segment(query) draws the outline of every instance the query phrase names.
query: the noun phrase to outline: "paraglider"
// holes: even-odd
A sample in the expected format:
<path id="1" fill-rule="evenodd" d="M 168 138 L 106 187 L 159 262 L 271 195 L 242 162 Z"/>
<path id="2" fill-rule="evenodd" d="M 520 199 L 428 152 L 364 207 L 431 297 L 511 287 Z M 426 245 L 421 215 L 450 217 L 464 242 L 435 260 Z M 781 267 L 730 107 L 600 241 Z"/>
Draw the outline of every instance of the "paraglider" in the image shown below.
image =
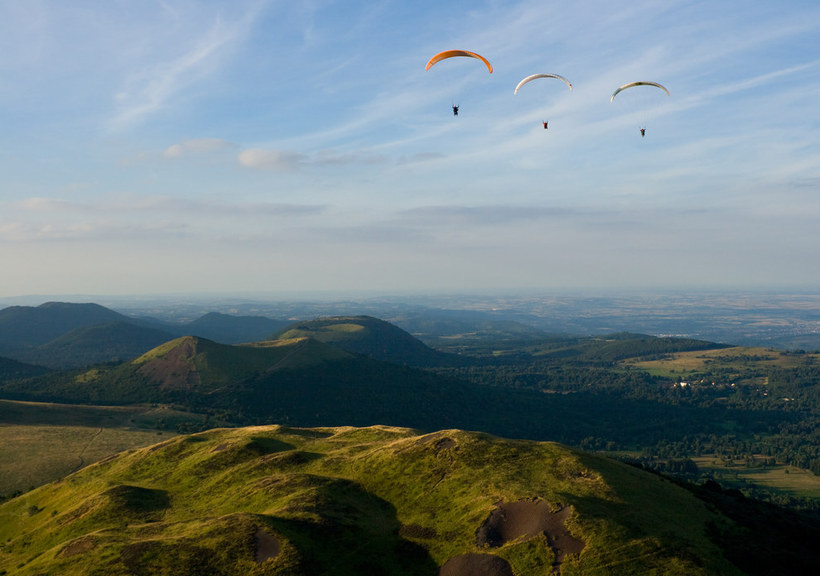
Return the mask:
<path id="1" fill-rule="evenodd" d="M 514 90 L 514 94 L 517 94 L 520 88 L 524 85 L 533 80 L 541 78 L 552 78 L 560 80 L 564 82 L 569 88 L 571 92 L 572 88 L 572 84 L 565 78 L 556 74 L 552 74 L 542 73 L 540 74 L 534 74 L 527 77 L 520 81 Z"/>
<path id="2" fill-rule="evenodd" d="M 475 58 L 483 62 L 491 74 L 493 70 L 492 66 L 488 60 L 482 56 L 476 53 L 464 50 L 446 50 L 434 55 L 428 62 L 424 70 L 429 70 L 434 65 L 442 60 L 454 57 L 468 57 Z"/>
<path id="3" fill-rule="evenodd" d="M 484 63 L 490 73 L 494 72 L 492 66 L 488 60 L 482 56 L 476 53 L 464 50 L 446 50 L 435 55 L 430 59 L 426 65 L 425 70 L 428 70 L 440 61 L 455 57 L 465 57 L 474 58 Z M 454 116 L 458 116 L 459 106 L 454 104 L 452 106 Z"/>
<path id="4" fill-rule="evenodd" d="M 519 82 L 514 91 L 514 95 L 518 93 L 519 89 L 526 84 L 533 80 L 544 78 L 557 79 L 564 82 L 568 87 L 571 92 L 572 90 L 572 84 L 565 78 L 557 74 L 543 73 L 539 73 L 528 76 Z M 548 121 L 542 121 L 543 128 L 548 129 Z"/>
<path id="5" fill-rule="evenodd" d="M 614 91 L 611 97 L 611 102 L 614 102 L 617 95 L 623 91 L 634 87 L 643 86 L 648 86 L 660 89 L 665 92 L 667 96 L 671 96 L 669 90 L 659 83 L 647 81 L 637 81 L 622 85 Z M 646 130 L 646 126 L 642 124 L 639 128 L 640 133 L 642 138 L 645 137 Z"/>
<path id="6" fill-rule="evenodd" d="M 653 86 L 658 88 L 666 92 L 667 96 L 671 96 L 669 92 L 665 87 L 660 84 L 655 82 L 643 81 L 639 81 L 626 84 L 620 87 L 615 90 L 611 97 L 611 102 L 613 102 L 616 96 L 621 92 L 629 88 L 640 86 Z"/>

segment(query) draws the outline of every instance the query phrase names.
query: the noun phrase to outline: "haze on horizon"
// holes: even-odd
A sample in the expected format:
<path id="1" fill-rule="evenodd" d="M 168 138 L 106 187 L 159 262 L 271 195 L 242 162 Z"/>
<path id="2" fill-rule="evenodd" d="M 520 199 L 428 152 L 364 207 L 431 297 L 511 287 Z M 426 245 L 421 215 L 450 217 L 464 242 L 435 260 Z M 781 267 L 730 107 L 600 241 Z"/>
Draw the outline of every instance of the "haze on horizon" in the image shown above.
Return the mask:
<path id="1" fill-rule="evenodd" d="M 117 3 L 0 0 L 0 297 L 33 294 L 290 293 L 300 291 L 500 291 L 518 289 L 720 287 L 816 289 L 819 283 L 820 212 L 820 4 L 804 1 L 639 1 L 626 6 L 595 0 L 571 4 L 539 1 L 399 2 L 242 0 L 230 3 L 191 0 Z M 636 79 L 662 82 L 672 96 L 637 108 L 609 102 L 614 88 Z M 457 58 L 423 70 L 431 55 L 451 47 L 475 51 L 492 61 L 493 75 L 475 60 Z M 513 96 L 520 79 L 539 72 L 565 75 L 574 87 L 534 81 Z"/>

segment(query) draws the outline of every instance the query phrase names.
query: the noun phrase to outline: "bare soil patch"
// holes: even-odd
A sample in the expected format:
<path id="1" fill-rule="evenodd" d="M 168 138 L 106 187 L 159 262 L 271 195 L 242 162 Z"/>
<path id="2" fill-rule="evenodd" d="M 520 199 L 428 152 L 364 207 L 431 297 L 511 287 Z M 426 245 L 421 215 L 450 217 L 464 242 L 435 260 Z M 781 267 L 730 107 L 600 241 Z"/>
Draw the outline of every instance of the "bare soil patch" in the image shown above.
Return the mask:
<path id="1" fill-rule="evenodd" d="M 556 557 L 555 567 L 560 565 L 568 554 L 578 554 L 583 550 L 585 543 L 571 534 L 564 524 L 571 514 L 571 507 L 560 506 L 554 511 L 545 500 L 525 500 L 498 504 L 476 533 L 476 545 L 494 548 L 519 539 L 527 539 L 544 534 Z"/>
<path id="2" fill-rule="evenodd" d="M 281 551 L 281 548 L 277 538 L 259 527 L 255 535 L 255 560 L 258 564 L 277 557 Z"/>
<path id="3" fill-rule="evenodd" d="M 448 560 L 439 570 L 439 576 L 514 576 L 512 569 L 507 561 L 497 556 L 486 554 L 467 553 L 462 555 L 456 556 Z"/>
<path id="4" fill-rule="evenodd" d="M 97 544 L 96 538 L 92 536 L 83 536 L 71 542 L 63 548 L 62 548 L 58 554 L 59 557 L 66 558 L 81 554 L 92 550 Z"/>
<path id="5" fill-rule="evenodd" d="M 442 452 L 448 450 L 457 449 L 458 445 L 455 439 L 452 438 L 447 435 L 447 431 L 440 431 L 428 434 L 419 437 L 415 444 L 423 446 L 431 443 L 434 454 L 438 455 Z"/>

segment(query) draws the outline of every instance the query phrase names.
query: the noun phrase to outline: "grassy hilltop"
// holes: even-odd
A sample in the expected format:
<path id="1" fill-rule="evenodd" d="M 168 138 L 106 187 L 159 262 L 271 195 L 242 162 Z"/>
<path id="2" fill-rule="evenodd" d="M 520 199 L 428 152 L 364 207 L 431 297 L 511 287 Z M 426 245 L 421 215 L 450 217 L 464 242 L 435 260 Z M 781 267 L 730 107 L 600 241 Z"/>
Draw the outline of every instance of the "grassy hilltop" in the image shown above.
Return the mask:
<path id="1" fill-rule="evenodd" d="M 294 323 L 275 335 L 278 339 L 301 338 L 309 337 L 337 347 L 351 353 L 360 354 L 388 362 L 413 366 L 423 366 L 447 365 L 457 362 L 456 357 L 436 351 L 408 333 L 385 321 L 372 317 L 359 315 L 326 317 Z"/>
<path id="2" fill-rule="evenodd" d="M 121 454 L 0 505 L 0 570 L 21 575 L 207 574 L 211 575 L 336 574 L 602 574 L 744 574 L 726 558 L 720 544 L 744 529 L 685 489 L 665 479 L 607 459 L 574 451 L 554 443 L 505 440 L 483 434 L 451 430 L 422 435 L 408 429 L 384 427 L 299 429 L 271 426 L 208 431 Z"/>

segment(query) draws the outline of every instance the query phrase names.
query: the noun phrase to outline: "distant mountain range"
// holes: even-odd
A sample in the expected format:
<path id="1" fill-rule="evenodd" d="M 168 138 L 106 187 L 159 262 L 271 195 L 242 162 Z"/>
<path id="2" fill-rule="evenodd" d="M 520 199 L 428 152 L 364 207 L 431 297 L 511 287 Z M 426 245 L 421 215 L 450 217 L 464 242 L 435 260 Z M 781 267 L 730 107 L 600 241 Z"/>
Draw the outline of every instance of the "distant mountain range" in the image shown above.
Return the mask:
<path id="1" fill-rule="evenodd" d="M 135 359 L 107 367 L 55 372 L 35 378 L 10 382 L 0 386 L 4 394 L 23 399 L 105 404 L 162 403 L 180 405 L 195 411 L 225 411 L 245 421 L 291 421 L 305 423 L 329 422 L 334 425 L 348 423 L 359 425 L 387 422 L 423 427 L 433 427 L 441 423 L 468 423 L 473 410 L 461 400 L 468 395 L 475 396 L 474 387 L 459 381 L 407 366 L 398 365 L 348 351 L 308 336 L 287 337 L 248 345 L 227 345 L 192 336 L 185 336 L 166 342 Z M 380 325 L 375 319 L 358 319 L 364 325 Z M 385 331 L 402 332 L 396 327 L 379 326 Z M 339 325 L 350 326 L 351 318 L 343 318 Z M 379 350 L 390 357 L 390 349 L 382 346 Z M 353 347 L 363 346 L 360 339 Z"/>
<path id="2" fill-rule="evenodd" d="M 624 333 L 598 337 L 553 337 L 523 344 L 487 339 L 477 353 L 453 354 L 433 350 L 397 326 L 369 316 L 342 316 L 292 323 L 282 330 L 280 321 L 209 314 L 201 324 L 211 327 L 226 325 L 232 337 L 257 334 L 274 324 L 279 329 L 250 344 L 228 344 L 193 335 L 179 336 L 157 328 L 157 323 L 144 319 L 122 321 L 123 316 L 96 305 L 51 305 L 29 309 L 22 308 L 0 311 L 0 326 L 5 344 L 15 341 L 9 334 L 25 334 L 30 347 L 14 349 L 0 365 L 0 397 L 11 400 L 119 405 L 150 403 L 169 405 L 235 425 L 282 423 L 305 426 L 390 424 L 428 430 L 451 428 L 480 430 L 508 437 L 550 439 L 574 445 L 642 446 L 704 434 L 723 434 L 725 421 L 734 421 L 738 430 L 774 429 L 790 417 L 786 412 L 748 410 L 745 406 L 711 400 L 721 389 L 704 390 L 707 403 L 682 402 L 653 374 L 621 363 L 628 358 L 660 358 L 686 350 L 711 350 L 724 345 L 683 338 L 662 338 Z M 53 312 L 64 332 L 55 338 L 42 319 Z M 42 330 L 17 325 L 28 313 Z M 250 328 L 241 334 L 237 328 L 247 322 Z M 55 368 L 46 374 L 37 365 Z"/>
<path id="3" fill-rule="evenodd" d="M 447 369 L 471 360 L 434 351 L 394 325 L 366 316 L 344 316 L 297 323 L 278 333 L 276 339 L 241 345 L 228 345 L 189 335 L 169 340 L 131 360 L 88 368 L 58 371 L 28 378 L 0 381 L 0 394 L 7 399 L 116 405 L 143 403 L 172 404 L 193 412 L 216 414 L 236 424 L 290 423 L 301 426 L 390 424 L 428 430 L 451 428 L 482 430 L 505 436 L 554 439 L 575 444 L 606 429 L 612 438 L 625 442 L 640 434 L 648 440 L 660 431 L 674 428 L 676 436 L 719 427 L 719 419 L 711 411 L 625 398 L 612 405 L 606 391 L 597 391 L 594 400 L 588 393 L 544 394 L 535 390 L 483 385 L 446 373 Z M 680 349 L 707 349 L 715 345 L 702 342 L 619 335 L 597 344 L 607 362 L 619 357 L 630 344 L 652 354 Z M 585 362 L 592 343 L 563 342 L 555 353 L 574 362 Z M 109 325 L 79 330 L 104 334 Z"/>
<path id="4" fill-rule="evenodd" d="M 85 304 L 50 302 L 36 307 L 14 306 L 0 310 L 0 356 L 55 369 L 75 368 L 100 363 L 117 362 L 133 358 L 163 343 L 183 335 L 194 335 L 227 344 L 265 340 L 291 322 L 255 316 L 234 316 L 218 313 L 209 313 L 189 323 L 177 324 L 146 318 L 132 318 L 96 304 Z"/>

